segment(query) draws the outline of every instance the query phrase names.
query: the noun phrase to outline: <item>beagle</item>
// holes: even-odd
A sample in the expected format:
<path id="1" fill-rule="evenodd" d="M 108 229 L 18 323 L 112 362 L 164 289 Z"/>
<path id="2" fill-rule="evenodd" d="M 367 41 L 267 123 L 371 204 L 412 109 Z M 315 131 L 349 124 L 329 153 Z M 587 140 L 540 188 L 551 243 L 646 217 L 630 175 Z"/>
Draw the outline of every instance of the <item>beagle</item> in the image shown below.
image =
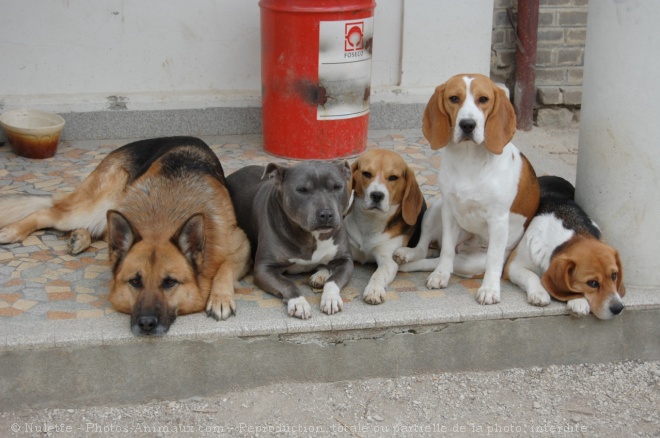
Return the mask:
<path id="1" fill-rule="evenodd" d="M 353 205 L 344 221 L 349 239 L 353 260 L 362 263 L 377 262 L 377 267 L 362 295 L 363 300 L 370 304 L 381 304 L 385 298 L 385 289 L 394 279 L 398 267 L 392 256 L 396 249 L 411 243 L 415 244 L 419 237 L 421 222 L 426 206 L 422 193 L 414 174 L 400 155 L 390 150 L 372 149 L 362 154 L 351 166 L 354 195 Z"/>
<path id="2" fill-rule="evenodd" d="M 485 276 L 477 294 L 477 301 L 482 304 L 494 304 L 500 302 L 500 279 L 506 258 L 519 241 L 537 209 L 539 200 L 539 188 L 534 169 L 526 158 L 510 141 L 514 135 L 516 122 L 513 108 L 505 92 L 485 76 L 474 74 L 462 74 L 450 78 L 445 84 L 438 86 L 428 103 L 423 116 L 423 133 L 433 149 L 441 152 L 441 162 L 438 178 L 442 200 L 432 205 L 424 218 L 420 240 L 416 248 L 400 248 L 393 254 L 402 271 L 433 271 L 427 279 L 427 288 L 446 288 L 452 273 L 468 277 Z M 441 242 L 440 258 L 423 259 L 432 240 Z"/>
<path id="3" fill-rule="evenodd" d="M 512 253 L 507 263 L 504 275 L 527 292 L 529 303 L 539 306 L 549 305 L 551 296 L 558 300 L 567 302 L 567 308 L 573 315 L 582 316 L 591 313 L 602 319 L 610 319 L 621 313 L 624 308 L 621 298 L 626 294 L 623 282 L 623 271 L 618 253 L 615 249 L 601 241 L 601 233 L 598 227 L 574 201 L 574 187 L 567 181 L 558 177 L 539 177 L 541 196 L 539 208 L 516 249 Z"/>

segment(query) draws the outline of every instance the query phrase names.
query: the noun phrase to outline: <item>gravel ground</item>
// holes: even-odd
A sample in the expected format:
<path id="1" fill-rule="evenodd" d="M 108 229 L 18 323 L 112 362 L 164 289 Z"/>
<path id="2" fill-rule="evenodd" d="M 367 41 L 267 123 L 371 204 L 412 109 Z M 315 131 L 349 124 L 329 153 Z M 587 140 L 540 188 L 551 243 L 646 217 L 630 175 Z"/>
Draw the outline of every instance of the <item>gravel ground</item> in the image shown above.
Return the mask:
<path id="1" fill-rule="evenodd" d="M 660 362 L 633 362 L 592 364 L 484 372 L 428 374 L 412 377 L 371 379 L 318 384 L 302 383 L 278 384 L 220 395 L 213 398 L 197 398 L 174 401 L 153 401 L 146 404 L 68 409 L 32 410 L 0 413 L 0 436 L 40 437 L 45 436 L 97 437 L 118 436 L 159 437 L 221 436 L 234 437 L 274 436 L 285 437 L 345 436 L 349 437 L 418 436 L 457 437 L 485 436 L 650 437 L 660 436 Z"/>

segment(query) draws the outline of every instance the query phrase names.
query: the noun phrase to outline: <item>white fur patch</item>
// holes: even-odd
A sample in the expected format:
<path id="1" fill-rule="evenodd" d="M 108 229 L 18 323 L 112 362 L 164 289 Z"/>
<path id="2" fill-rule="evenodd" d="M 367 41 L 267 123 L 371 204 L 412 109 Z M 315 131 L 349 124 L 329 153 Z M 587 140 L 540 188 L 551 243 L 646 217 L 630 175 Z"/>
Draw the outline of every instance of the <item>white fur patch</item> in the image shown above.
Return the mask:
<path id="1" fill-rule="evenodd" d="M 590 308 L 589 304 L 587 300 L 583 298 L 576 299 L 570 300 L 567 302 L 567 308 L 572 315 L 579 316 L 587 316 L 590 312 Z"/>
<path id="2" fill-rule="evenodd" d="M 390 205 L 388 210 L 384 211 L 378 210 L 365 210 L 364 203 L 364 199 L 357 198 L 353 209 L 350 214 L 346 217 L 344 222 L 348 236 L 353 258 L 356 261 L 363 263 L 375 262 L 377 254 L 387 252 L 391 253 L 403 244 L 403 236 L 393 236 L 384 231 L 386 224 L 399 207 L 399 204 Z"/>
<path id="3" fill-rule="evenodd" d="M 472 134 L 472 138 L 476 144 L 482 144 L 485 138 L 485 118 L 481 109 L 476 106 L 475 97 L 472 93 L 470 88 L 473 78 L 465 77 L 463 79 L 466 84 L 466 97 L 457 114 L 456 126 L 454 127 L 453 140 L 454 143 L 459 143 L 464 135 L 459 124 L 462 120 L 470 119 L 476 122 L 476 126 Z"/>
<path id="4" fill-rule="evenodd" d="M 307 272 L 321 265 L 325 265 L 336 258 L 338 247 L 335 243 L 333 238 L 322 240 L 320 240 L 320 232 L 312 232 L 316 242 L 316 248 L 309 260 L 294 258 L 290 258 L 289 262 L 294 264 L 287 268 L 286 272 L 293 274 Z"/>
<path id="5" fill-rule="evenodd" d="M 378 181 L 374 180 L 369 185 L 365 191 L 362 201 L 366 208 L 372 208 L 378 206 L 380 210 L 386 211 L 389 210 L 390 198 L 388 188 L 383 184 Z M 375 192 L 383 193 L 384 197 L 379 203 L 375 204 L 371 198 L 371 194 Z"/>
<path id="6" fill-rule="evenodd" d="M 534 218 L 531 222 L 519 244 L 517 249 L 515 262 L 536 273 L 539 277 L 548 269 L 553 252 L 559 246 L 573 237 L 575 231 L 564 228 L 561 220 L 551 214 L 544 214 Z"/>
<path id="7" fill-rule="evenodd" d="M 340 289 L 334 281 L 329 281 L 324 286 L 320 304 L 320 310 L 324 313 L 329 314 L 333 314 L 337 313 L 343 309 L 343 301 L 340 296 Z"/>
<path id="8" fill-rule="evenodd" d="M 289 316 L 296 317 L 302 319 L 309 319 L 311 316 L 311 307 L 305 298 L 302 296 L 289 300 L 287 304 L 287 309 Z"/>

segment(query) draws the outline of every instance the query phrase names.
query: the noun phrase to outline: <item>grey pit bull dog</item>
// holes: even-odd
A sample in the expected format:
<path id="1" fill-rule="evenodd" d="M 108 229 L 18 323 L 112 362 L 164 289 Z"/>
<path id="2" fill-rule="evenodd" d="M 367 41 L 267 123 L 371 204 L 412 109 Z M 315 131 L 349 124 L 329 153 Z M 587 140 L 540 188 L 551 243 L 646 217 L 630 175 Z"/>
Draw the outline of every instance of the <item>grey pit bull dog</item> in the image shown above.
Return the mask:
<path id="1" fill-rule="evenodd" d="M 339 291 L 350 281 L 353 270 L 353 263 L 347 236 L 343 223 L 343 216 L 348 208 L 351 190 L 350 183 L 351 172 L 347 162 L 337 163 L 310 161 L 289 167 L 272 163 L 265 166 L 247 166 L 228 176 L 226 180 L 235 208 L 238 224 L 246 233 L 251 243 L 254 262 L 254 283 L 265 291 L 282 298 L 287 305 L 289 315 L 304 319 L 311 318 L 311 308 L 294 281 L 282 275 L 316 271 L 310 278 L 310 286 L 323 289 L 320 305 L 321 312 L 333 314 L 342 310 L 343 304 Z"/>

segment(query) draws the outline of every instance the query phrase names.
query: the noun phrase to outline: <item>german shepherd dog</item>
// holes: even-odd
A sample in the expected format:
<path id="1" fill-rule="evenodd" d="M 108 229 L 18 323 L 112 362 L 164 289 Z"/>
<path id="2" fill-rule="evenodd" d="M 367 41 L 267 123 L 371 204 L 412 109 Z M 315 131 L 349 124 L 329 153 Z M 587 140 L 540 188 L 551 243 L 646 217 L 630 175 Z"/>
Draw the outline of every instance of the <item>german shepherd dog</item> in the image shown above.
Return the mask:
<path id="1" fill-rule="evenodd" d="M 235 313 L 234 282 L 246 274 L 250 263 L 250 247 L 246 235 L 237 225 L 233 206 L 225 184 L 224 172 L 218 158 L 202 140 L 190 137 L 168 137 L 133 142 L 111 152 L 73 192 L 53 197 L 27 196 L 11 196 L 0 200 L 0 243 L 20 242 L 37 229 L 50 228 L 72 232 L 69 247 L 73 254 L 86 250 L 93 238 L 98 238 L 107 232 L 110 263 L 113 275 L 110 287 L 109 301 L 116 310 L 131 315 L 131 331 L 138 335 L 164 335 L 177 316 L 206 310 L 207 314 L 217 320 L 226 319 Z"/>

